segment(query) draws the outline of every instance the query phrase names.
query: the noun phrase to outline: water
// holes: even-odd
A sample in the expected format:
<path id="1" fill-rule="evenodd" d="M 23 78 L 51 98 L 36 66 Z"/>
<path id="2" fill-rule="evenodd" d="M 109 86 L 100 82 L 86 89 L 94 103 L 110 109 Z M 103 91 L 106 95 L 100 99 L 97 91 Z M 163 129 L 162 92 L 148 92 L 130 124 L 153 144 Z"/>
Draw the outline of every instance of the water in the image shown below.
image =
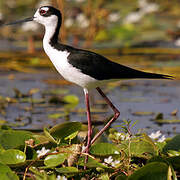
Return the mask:
<path id="1" fill-rule="evenodd" d="M 4 108 L 5 114 L 1 113 L 0 119 L 5 120 L 15 127 L 14 128 L 39 130 L 46 126 L 51 126 L 68 120 L 86 122 L 86 113 L 78 113 L 79 108 L 85 108 L 83 90 L 79 87 L 75 85 L 59 85 L 47 83 L 46 79 L 62 79 L 57 72 L 50 70 L 42 70 L 37 73 L 28 73 L 14 72 L 10 71 L 1 73 L 0 80 L 0 95 L 6 97 L 14 97 L 15 94 L 13 89 L 16 88 L 20 90 L 23 94 L 27 94 L 30 89 L 34 88 L 38 88 L 39 92 L 33 95 L 33 99 L 43 99 L 43 102 L 39 103 L 35 103 L 32 111 L 26 110 L 31 107 L 31 103 L 27 102 L 23 103 L 19 99 L 17 103 L 10 103 Z M 164 134 L 180 133 L 180 126 L 177 124 L 167 124 L 159 125 L 152 121 L 159 112 L 163 113 L 164 119 L 177 119 L 180 114 L 178 111 L 176 118 L 172 116 L 171 112 L 176 109 L 179 109 L 180 105 L 180 81 L 164 80 L 130 80 L 118 82 L 120 83 L 109 91 L 110 86 L 102 88 L 106 91 L 108 96 L 120 111 L 121 113 L 120 118 L 112 126 L 120 125 L 123 119 L 130 120 L 133 122 L 137 121 L 137 124 L 132 128 L 132 132 L 137 132 L 137 130 L 141 129 L 149 133 L 153 131 L 161 130 Z M 74 94 L 78 96 L 80 100 L 79 103 L 69 115 L 67 119 L 67 116 L 56 119 L 50 118 L 47 115 L 55 113 L 63 113 L 64 104 L 59 104 L 55 105 L 48 103 L 49 98 L 53 97 L 52 93 L 48 95 L 43 93 L 54 89 L 58 89 L 60 88 L 69 90 L 68 94 Z M 93 118 L 97 121 L 103 121 L 108 116 L 112 114 L 112 111 L 106 105 L 99 103 L 102 99 L 94 89 L 91 93 L 91 106 L 96 109 L 105 109 L 103 113 L 99 112 L 93 113 Z M 149 115 L 137 115 L 137 111 L 143 113 L 148 111 Z M 64 96 L 63 94 L 58 96 Z"/>

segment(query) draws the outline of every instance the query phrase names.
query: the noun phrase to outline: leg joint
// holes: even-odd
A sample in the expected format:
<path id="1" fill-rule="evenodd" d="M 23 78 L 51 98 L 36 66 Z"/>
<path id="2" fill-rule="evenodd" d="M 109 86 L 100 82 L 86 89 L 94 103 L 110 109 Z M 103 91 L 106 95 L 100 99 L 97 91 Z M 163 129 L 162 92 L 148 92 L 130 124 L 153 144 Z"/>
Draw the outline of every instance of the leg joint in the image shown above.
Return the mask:
<path id="1" fill-rule="evenodd" d="M 120 112 L 118 111 L 116 112 L 115 112 L 114 116 L 116 119 L 120 116 Z"/>

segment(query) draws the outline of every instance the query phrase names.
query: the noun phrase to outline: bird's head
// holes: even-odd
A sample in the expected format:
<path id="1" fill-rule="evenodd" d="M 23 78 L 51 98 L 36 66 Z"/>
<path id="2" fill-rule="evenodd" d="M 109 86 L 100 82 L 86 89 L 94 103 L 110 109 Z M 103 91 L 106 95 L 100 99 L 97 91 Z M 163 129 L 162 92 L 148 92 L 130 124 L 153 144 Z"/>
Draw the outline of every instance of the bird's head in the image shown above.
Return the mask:
<path id="1" fill-rule="evenodd" d="M 45 26 L 45 27 L 50 26 L 55 26 L 58 22 L 60 26 L 61 24 L 62 19 L 61 12 L 59 10 L 51 6 L 43 6 L 39 8 L 38 8 L 33 17 L 31 17 L 21 20 L 5 24 L 7 25 L 11 25 L 25 22 L 32 21 L 34 21 L 39 23 Z"/>

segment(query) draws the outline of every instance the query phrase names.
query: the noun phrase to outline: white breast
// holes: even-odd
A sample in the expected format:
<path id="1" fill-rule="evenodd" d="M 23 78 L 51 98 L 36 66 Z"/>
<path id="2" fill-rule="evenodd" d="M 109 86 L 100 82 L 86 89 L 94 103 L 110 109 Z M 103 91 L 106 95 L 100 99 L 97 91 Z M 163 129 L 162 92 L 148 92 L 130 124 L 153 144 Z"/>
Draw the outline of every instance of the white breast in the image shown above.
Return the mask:
<path id="1" fill-rule="evenodd" d="M 96 87 L 97 80 L 89 76 L 84 74 L 78 69 L 74 67 L 69 63 L 68 64 L 68 59 L 67 59 L 70 53 L 66 51 L 60 51 L 53 48 L 47 41 L 43 41 L 43 46 L 46 53 L 49 57 L 55 67 L 60 74 L 67 80 L 71 82 L 75 83 L 84 88 L 86 88 L 88 89 L 92 87 L 92 88 Z"/>

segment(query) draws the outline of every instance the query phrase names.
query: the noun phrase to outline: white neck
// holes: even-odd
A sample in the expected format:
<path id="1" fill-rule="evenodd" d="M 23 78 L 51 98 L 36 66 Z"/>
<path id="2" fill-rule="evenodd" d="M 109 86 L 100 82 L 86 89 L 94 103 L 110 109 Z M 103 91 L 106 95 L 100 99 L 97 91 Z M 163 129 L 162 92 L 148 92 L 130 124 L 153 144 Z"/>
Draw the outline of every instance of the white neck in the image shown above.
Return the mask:
<path id="1" fill-rule="evenodd" d="M 43 40 L 43 46 L 48 43 L 49 45 L 50 41 L 50 40 L 54 34 L 56 29 L 56 26 L 45 26 L 45 34 Z"/>

